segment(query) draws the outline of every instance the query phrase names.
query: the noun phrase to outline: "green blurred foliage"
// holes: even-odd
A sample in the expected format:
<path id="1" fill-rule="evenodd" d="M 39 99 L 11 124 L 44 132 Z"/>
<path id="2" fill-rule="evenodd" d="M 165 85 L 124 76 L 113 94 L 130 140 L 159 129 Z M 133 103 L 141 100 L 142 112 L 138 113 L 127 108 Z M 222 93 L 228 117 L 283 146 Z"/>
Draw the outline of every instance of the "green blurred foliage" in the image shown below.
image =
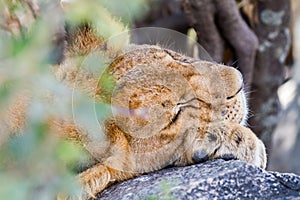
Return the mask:
<path id="1" fill-rule="evenodd" d="M 55 199 L 59 192 L 75 196 L 81 189 L 76 181 L 76 174 L 69 166 L 87 159 L 87 155 L 79 145 L 58 138 L 47 125 L 48 117 L 54 114 L 65 114 L 71 106 L 71 100 L 62 98 L 70 92 L 67 87 L 55 79 L 52 73 L 52 67 L 49 63 L 53 49 L 53 39 L 56 32 L 64 25 L 62 15 L 63 13 L 70 23 L 78 24 L 83 21 L 91 22 L 103 38 L 108 38 L 125 30 L 130 26 L 134 19 L 141 16 L 147 9 L 148 0 L 126 0 L 122 1 L 116 0 L 89 0 L 85 1 L 73 0 L 71 4 L 65 5 L 64 11 L 60 10 L 58 1 L 42 0 L 33 1 L 27 0 L 5 0 L 0 2 L 0 120 L 6 119 L 5 109 L 10 106 L 14 99 L 25 93 L 31 95 L 31 102 L 26 112 L 26 125 L 18 135 L 5 135 L 1 128 L 5 121 L 0 121 L 0 199 L 22 200 L 27 199 Z M 107 107 L 102 104 L 95 104 L 96 111 L 101 118 L 107 112 Z M 55 96 L 62 97 L 59 101 L 52 104 L 45 100 L 44 96 Z M 84 108 L 78 114 L 85 117 Z M 105 82 L 105 87 L 109 90 L 111 86 Z"/>
<path id="2" fill-rule="evenodd" d="M 134 20 L 138 18 L 143 16 L 147 11 L 150 0 L 124 0 L 120 1 L 114 0 L 86 0 L 84 4 L 79 0 L 72 0 L 71 3 L 65 3 L 64 5 L 66 17 L 70 23 L 78 24 L 83 21 L 87 21 L 92 22 L 96 29 L 99 35 L 105 39 L 122 32 L 127 30 L 127 28 L 131 26 Z"/>
<path id="3" fill-rule="evenodd" d="M 70 164 L 83 158 L 84 155 L 80 148 L 74 144 L 59 139 L 51 136 L 47 130 L 47 126 L 40 122 L 41 123 L 31 124 L 29 128 L 20 136 L 11 138 L 10 141 L 1 147 L 0 156 L 1 163 L 0 168 L 0 199 L 55 199 L 58 192 L 75 195 L 80 189 L 79 185 L 74 180 L 74 173 L 66 167 Z"/>

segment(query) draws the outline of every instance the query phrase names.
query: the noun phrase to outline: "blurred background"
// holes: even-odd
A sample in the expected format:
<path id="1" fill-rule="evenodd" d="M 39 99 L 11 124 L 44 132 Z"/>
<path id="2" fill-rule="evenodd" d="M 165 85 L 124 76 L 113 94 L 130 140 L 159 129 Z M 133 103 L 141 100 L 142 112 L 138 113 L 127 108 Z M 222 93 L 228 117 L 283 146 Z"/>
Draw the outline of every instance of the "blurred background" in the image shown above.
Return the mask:
<path id="1" fill-rule="evenodd" d="M 94 29 L 100 43 L 115 35 L 134 28 L 147 27 L 162 27 L 177 31 L 195 39 L 210 55 L 214 61 L 226 64 L 238 68 L 243 74 L 249 102 L 250 116 L 247 124 L 266 144 L 268 155 L 268 170 L 300 174 L 300 36 L 300 3 L 296 0 L 243 0 L 239 1 L 231 0 L 224 1 L 204 0 L 90 0 L 83 1 L 75 0 L 56 1 L 49 0 L 2 0 L 0 4 L 0 186 L 0 199 L 54 199 L 57 193 L 76 194 L 81 188 L 75 181 L 77 171 L 72 167 L 74 163 L 83 162 L 88 158 L 79 145 L 57 138 L 47 123 L 53 115 L 63 115 L 72 116 L 71 89 L 53 76 L 53 71 L 63 60 L 69 47 L 67 29 L 88 22 Z M 81 118 L 90 119 L 83 108 L 76 113 Z M 105 115 L 107 107 L 99 105 L 99 112 Z M 196 50 L 194 56 L 199 57 Z M 51 103 L 48 99 L 55 99 Z"/>

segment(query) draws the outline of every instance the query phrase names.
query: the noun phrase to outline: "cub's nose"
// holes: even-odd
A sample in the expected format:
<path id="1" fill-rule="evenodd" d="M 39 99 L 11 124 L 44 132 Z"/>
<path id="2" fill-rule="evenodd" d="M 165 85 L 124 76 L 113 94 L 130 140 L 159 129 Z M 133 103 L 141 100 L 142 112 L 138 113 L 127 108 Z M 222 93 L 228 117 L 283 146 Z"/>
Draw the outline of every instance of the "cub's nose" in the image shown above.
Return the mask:
<path id="1" fill-rule="evenodd" d="M 221 70 L 219 70 L 219 75 L 220 73 L 224 86 L 226 86 L 227 87 L 229 91 L 237 91 L 243 84 L 243 76 L 240 71 L 232 67 L 224 66 L 223 66 L 219 68 L 221 68 Z"/>
<path id="2" fill-rule="evenodd" d="M 193 156 L 192 157 L 193 162 L 196 163 L 202 163 L 208 160 L 209 158 L 208 154 L 204 151 L 202 150 L 200 151 L 195 152 Z"/>

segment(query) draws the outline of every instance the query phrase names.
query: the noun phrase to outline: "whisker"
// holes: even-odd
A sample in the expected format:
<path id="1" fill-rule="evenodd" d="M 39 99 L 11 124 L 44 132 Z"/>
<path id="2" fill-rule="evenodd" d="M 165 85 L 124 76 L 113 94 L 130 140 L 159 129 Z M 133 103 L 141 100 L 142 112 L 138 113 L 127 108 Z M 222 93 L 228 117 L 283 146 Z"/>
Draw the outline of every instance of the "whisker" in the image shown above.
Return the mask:
<path id="1" fill-rule="evenodd" d="M 236 68 L 237 69 L 241 68 L 237 65 L 236 64 L 238 63 L 239 59 L 237 59 L 231 63 L 231 66 L 235 66 L 236 65 L 235 69 Z"/>

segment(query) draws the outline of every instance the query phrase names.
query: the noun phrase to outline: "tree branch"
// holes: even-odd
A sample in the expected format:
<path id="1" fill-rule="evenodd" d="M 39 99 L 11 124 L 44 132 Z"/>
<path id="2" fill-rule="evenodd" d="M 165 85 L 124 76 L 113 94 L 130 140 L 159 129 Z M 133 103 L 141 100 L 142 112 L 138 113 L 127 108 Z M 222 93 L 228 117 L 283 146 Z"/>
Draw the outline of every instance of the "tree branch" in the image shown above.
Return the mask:
<path id="1" fill-rule="evenodd" d="M 233 49 L 234 56 L 237 60 L 238 66 L 244 77 L 245 83 L 250 86 L 254 65 L 255 53 L 258 45 L 258 41 L 255 35 L 242 18 L 237 7 L 235 0 L 220 1 L 218 0 L 184 0 L 183 3 L 184 9 L 192 25 L 195 29 L 197 33 L 199 42 L 210 54 L 215 61 L 219 62 L 223 61 L 225 40 Z"/>

